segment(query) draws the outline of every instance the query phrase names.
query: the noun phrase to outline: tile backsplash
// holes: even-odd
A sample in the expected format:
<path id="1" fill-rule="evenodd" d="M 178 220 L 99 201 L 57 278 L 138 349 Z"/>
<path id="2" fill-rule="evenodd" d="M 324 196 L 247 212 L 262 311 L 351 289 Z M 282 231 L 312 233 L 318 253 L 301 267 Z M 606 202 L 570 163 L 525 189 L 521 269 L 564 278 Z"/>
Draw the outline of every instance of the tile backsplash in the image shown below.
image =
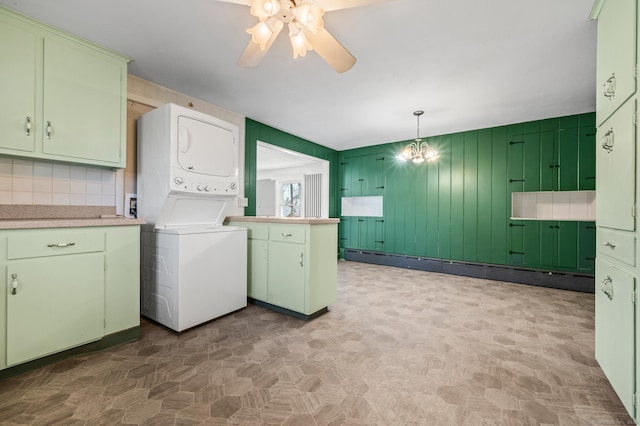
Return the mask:
<path id="1" fill-rule="evenodd" d="M 35 161 L 0 157 L 0 204 L 29 205 L 116 206 L 116 171 L 89 166 L 71 165 L 42 161 Z"/>

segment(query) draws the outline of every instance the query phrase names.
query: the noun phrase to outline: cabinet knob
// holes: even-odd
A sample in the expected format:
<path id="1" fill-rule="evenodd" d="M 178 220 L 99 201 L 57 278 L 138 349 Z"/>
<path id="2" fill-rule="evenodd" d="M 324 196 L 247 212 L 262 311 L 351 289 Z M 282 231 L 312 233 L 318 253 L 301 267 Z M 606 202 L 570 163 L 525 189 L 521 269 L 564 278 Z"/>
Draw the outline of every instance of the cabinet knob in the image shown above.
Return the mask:
<path id="1" fill-rule="evenodd" d="M 299 262 L 301 267 L 303 267 L 304 266 L 303 261 L 303 259 L 304 253 L 301 253 L 300 255 Z"/>
<path id="2" fill-rule="evenodd" d="M 18 282 L 17 279 L 17 274 L 12 274 L 11 277 L 12 278 L 11 285 L 12 290 L 11 294 L 14 295 L 18 294 L 17 293 Z"/>
<path id="3" fill-rule="evenodd" d="M 51 121 L 47 121 L 46 132 L 46 137 L 47 139 L 51 139 L 52 133 L 53 131 Z"/>
<path id="4" fill-rule="evenodd" d="M 27 116 L 26 118 L 25 125 L 25 132 L 26 136 L 30 136 L 32 127 L 31 117 Z"/>
<path id="5" fill-rule="evenodd" d="M 602 244 L 604 245 L 602 246 L 613 248 L 611 249 L 615 249 L 616 245 L 616 244 L 610 242 L 606 242 Z"/>

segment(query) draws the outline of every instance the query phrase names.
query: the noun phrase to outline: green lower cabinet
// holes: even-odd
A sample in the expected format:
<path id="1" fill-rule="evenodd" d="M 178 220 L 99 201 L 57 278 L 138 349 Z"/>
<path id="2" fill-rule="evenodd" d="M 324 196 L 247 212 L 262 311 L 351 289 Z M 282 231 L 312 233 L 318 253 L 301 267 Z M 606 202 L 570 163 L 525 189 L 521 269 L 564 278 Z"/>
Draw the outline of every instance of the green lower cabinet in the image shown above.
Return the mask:
<path id="1" fill-rule="evenodd" d="M 297 312 L 305 312 L 305 288 L 304 284 L 305 278 L 304 270 L 305 254 L 305 246 L 301 244 L 278 242 L 269 242 L 269 249 L 268 276 L 268 291 L 267 302 Z"/>
<path id="2" fill-rule="evenodd" d="M 295 220 L 289 221 L 277 218 L 272 221 L 268 219 L 257 223 L 253 217 L 231 217 L 227 224 L 247 228 L 249 240 L 248 273 L 248 297 L 304 315 L 312 315 L 335 301 L 336 295 L 337 266 L 336 247 L 338 247 L 338 228 L 336 223 L 327 223 L 313 224 L 314 220 L 310 219 L 308 225 Z"/>
<path id="3" fill-rule="evenodd" d="M 269 245 L 267 241 L 253 239 L 249 239 L 248 244 L 248 263 L 251 267 L 248 272 L 248 282 L 247 295 L 252 298 L 265 301 L 267 300 L 267 274 L 265 273 L 268 269 L 268 255 Z"/>
<path id="4" fill-rule="evenodd" d="M 99 340 L 105 336 L 133 329 L 140 326 L 140 226 L 127 226 L 0 230 L 0 268 L 4 271 L 0 276 L 0 306 L 6 307 L 5 315 L 0 315 L 0 370 Z"/>
<path id="5" fill-rule="evenodd" d="M 7 299 L 7 365 L 10 366 L 77 346 L 81 344 L 100 339 L 104 332 L 104 252 L 11 261 L 7 268 L 7 278 L 10 290 Z M 14 295 L 11 283 L 15 283 L 16 290 Z"/>
<path id="6" fill-rule="evenodd" d="M 635 304 L 632 303 L 636 284 L 633 276 L 603 260 L 597 259 L 596 264 L 595 329 L 595 357 L 628 412 L 635 418 L 634 394 L 635 390 L 635 378 L 633 373 L 635 369 L 634 339 L 635 335 Z"/>
<path id="7" fill-rule="evenodd" d="M 580 222 L 578 226 L 578 269 L 592 274 L 595 270 L 596 244 L 596 227 L 594 222 Z"/>

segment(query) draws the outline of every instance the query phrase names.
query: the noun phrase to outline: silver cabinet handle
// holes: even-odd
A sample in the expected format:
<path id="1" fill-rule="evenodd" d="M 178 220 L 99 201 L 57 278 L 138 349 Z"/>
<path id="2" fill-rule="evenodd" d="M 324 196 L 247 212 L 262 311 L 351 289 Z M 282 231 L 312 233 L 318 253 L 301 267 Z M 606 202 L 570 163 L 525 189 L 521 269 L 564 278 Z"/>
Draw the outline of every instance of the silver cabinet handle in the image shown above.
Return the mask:
<path id="1" fill-rule="evenodd" d="M 304 266 L 303 261 L 303 257 L 304 253 L 301 253 L 299 260 L 300 266 L 302 267 Z"/>
<path id="2" fill-rule="evenodd" d="M 290 237 L 293 235 L 290 233 L 281 233 L 281 236 L 284 237 Z"/>
<path id="3" fill-rule="evenodd" d="M 613 250 L 616 246 L 616 244 L 609 242 L 605 242 L 604 244 L 603 242 L 603 246 L 612 248 Z"/>
<path id="4" fill-rule="evenodd" d="M 613 73 L 606 81 L 603 85 L 603 96 L 604 96 L 610 100 L 615 96 L 616 84 L 616 80 L 615 73 Z"/>
<path id="5" fill-rule="evenodd" d="M 11 285 L 12 290 L 11 294 L 14 295 L 18 294 L 17 293 L 18 282 L 17 279 L 17 274 L 12 274 L 11 277 L 12 278 Z"/>
<path id="6" fill-rule="evenodd" d="M 613 291 L 612 284 L 612 280 L 610 276 L 607 276 L 601 283 L 601 289 L 604 294 L 610 299 L 608 300 L 612 300 L 613 296 L 612 291 Z"/>
<path id="7" fill-rule="evenodd" d="M 75 242 L 69 242 L 67 243 L 51 243 L 47 245 L 47 247 L 54 248 L 61 248 L 73 246 L 75 245 Z"/>
<path id="8" fill-rule="evenodd" d="M 46 132 L 46 137 L 47 139 L 51 139 L 52 133 L 52 126 L 50 121 L 47 121 Z"/>
<path id="9" fill-rule="evenodd" d="M 607 151 L 607 153 L 611 153 L 613 151 L 614 143 L 614 133 L 613 128 L 610 128 L 601 139 L 601 147 Z"/>
<path id="10" fill-rule="evenodd" d="M 26 117 L 25 126 L 25 132 L 26 136 L 30 136 L 32 127 L 31 119 L 32 118 L 28 116 Z"/>

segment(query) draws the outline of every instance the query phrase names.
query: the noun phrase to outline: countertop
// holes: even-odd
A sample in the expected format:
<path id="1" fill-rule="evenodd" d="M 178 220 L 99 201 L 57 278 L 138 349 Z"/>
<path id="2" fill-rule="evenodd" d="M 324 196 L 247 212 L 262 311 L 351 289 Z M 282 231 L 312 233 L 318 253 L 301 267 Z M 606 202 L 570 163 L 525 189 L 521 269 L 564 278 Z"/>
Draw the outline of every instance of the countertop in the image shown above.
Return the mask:
<path id="1" fill-rule="evenodd" d="M 308 224 L 312 225 L 319 224 L 336 224 L 340 222 L 340 219 L 336 218 L 285 218 L 281 217 L 251 216 L 230 216 L 226 218 L 225 222 L 233 221 L 238 222 L 268 223 L 304 224 Z"/>
<path id="2" fill-rule="evenodd" d="M 120 217 L 110 217 L 106 218 L 78 218 L 66 219 L 62 218 L 52 219 L 6 219 L 0 220 L 0 230 L 17 229 L 55 228 L 76 227 L 120 226 L 135 225 L 140 225 L 146 222 L 142 219 L 132 219 Z"/>
<path id="3" fill-rule="evenodd" d="M 116 215 L 116 208 L 112 206 L 59 206 L 37 205 L 0 205 L 0 230 L 19 229 L 82 227 L 115 226 L 140 225 L 146 222 L 142 219 L 131 219 Z"/>

